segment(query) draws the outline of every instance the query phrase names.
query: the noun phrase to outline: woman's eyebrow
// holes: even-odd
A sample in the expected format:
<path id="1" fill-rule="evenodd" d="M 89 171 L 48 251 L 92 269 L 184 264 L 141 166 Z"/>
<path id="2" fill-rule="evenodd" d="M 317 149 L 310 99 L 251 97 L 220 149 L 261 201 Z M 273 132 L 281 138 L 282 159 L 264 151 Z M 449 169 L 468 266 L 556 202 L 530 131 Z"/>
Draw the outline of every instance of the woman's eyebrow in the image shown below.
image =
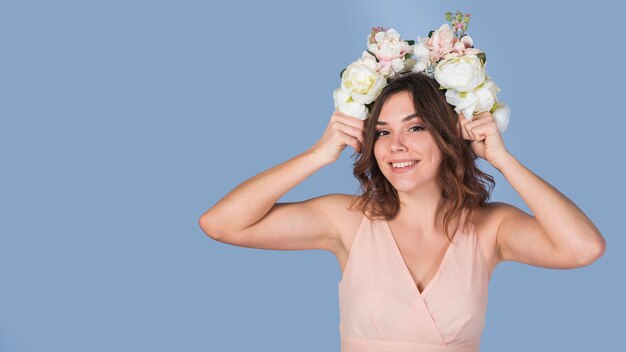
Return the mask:
<path id="1" fill-rule="evenodd" d="M 417 113 L 413 113 L 415 114 L 412 114 L 403 118 L 402 121 L 403 122 L 405 122 L 411 119 L 416 118 L 414 119 L 419 119 L 417 115 Z M 387 125 L 387 122 L 381 121 L 377 121 L 376 125 Z"/>

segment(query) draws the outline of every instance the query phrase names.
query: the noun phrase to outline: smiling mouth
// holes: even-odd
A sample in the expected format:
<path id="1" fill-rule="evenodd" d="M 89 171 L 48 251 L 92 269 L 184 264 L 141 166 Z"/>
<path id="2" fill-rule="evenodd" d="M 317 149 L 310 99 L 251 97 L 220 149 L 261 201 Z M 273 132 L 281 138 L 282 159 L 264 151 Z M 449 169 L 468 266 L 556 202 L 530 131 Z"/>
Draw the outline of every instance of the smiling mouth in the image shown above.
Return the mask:
<path id="1" fill-rule="evenodd" d="M 391 167 L 395 169 L 399 169 L 409 167 L 414 165 L 420 161 L 418 160 L 411 160 L 413 161 L 409 161 L 397 163 L 390 163 Z"/>

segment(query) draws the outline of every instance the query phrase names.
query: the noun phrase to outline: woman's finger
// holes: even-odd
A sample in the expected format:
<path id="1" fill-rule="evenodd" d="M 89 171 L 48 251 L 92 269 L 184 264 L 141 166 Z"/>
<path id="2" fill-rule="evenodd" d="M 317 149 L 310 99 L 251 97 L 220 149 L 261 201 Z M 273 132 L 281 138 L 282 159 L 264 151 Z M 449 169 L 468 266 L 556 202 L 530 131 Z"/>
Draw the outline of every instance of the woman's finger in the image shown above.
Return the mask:
<path id="1" fill-rule="evenodd" d="M 472 132 L 474 136 L 475 140 L 484 140 L 486 137 L 487 131 L 492 128 L 495 123 L 493 120 L 484 115 L 481 119 L 469 122 L 467 125 Z"/>
<path id="2" fill-rule="evenodd" d="M 485 140 L 487 135 L 488 130 L 491 128 L 492 121 L 486 120 L 483 119 L 482 121 L 478 121 L 478 124 L 474 125 L 473 128 L 474 133 L 478 139 L 479 140 Z"/>
<path id="3" fill-rule="evenodd" d="M 363 143 L 364 134 L 362 129 L 337 121 L 336 123 L 339 129 L 344 133 L 357 139 L 359 143 Z"/>
<path id="4" fill-rule="evenodd" d="M 355 151 L 360 153 L 361 151 L 361 144 L 355 137 L 348 135 L 343 134 L 343 141 L 346 145 L 350 145 Z"/>
<path id="5" fill-rule="evenodd" d="M 339 121 L 343 123 L 360 129 L 363 130 L 365 121 L 350 115 L 345 114 L 339 111 L 336 111 L 333 115 L 337 117 L 337 121 Z"/>
<path id="6" fill-rule="evenodd" d="M 471 122 L 464 117 L 465 116 L 460 115 L 459 122 L 461 131 L 464 139 L 469 140 L 473 140 L 473 136 L 472 135 L 467 127 L 468 123 L 470 123 Z"/>
<path id="7" fill-rule="evenodd" d="M 461 136 L 464 140 L 466 137 L 465 132 L 463 127 L 462 126 L 462 119 L 463 119 L 461 115 L 458 115 L 457 118 L 457 129 L 459 134 L 461 134 Z"/>

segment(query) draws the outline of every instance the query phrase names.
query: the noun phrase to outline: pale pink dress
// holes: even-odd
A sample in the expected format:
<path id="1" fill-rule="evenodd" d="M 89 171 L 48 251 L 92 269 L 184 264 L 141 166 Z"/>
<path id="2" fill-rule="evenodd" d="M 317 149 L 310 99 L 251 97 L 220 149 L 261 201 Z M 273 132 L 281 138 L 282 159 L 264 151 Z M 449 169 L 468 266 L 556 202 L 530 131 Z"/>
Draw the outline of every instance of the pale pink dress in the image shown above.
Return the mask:
<path id="1" fill-rule="evenodd" d="M 339 295 L 341 352 L 373 352 L 479 352 L 480 338 L 484 328 L 490 275 L 484 254 L 473 223 L 468 233 L 463 232 L 460 225 L 447 249 L 435 276 L 420 293 L 404 261 L 387 221 L 383 220 L 371 220 L 364 216 L 355 235 L 342 279 L 338 284 Z M 460 217 L 463 222 L 467 213 L 465 209 Z"/>

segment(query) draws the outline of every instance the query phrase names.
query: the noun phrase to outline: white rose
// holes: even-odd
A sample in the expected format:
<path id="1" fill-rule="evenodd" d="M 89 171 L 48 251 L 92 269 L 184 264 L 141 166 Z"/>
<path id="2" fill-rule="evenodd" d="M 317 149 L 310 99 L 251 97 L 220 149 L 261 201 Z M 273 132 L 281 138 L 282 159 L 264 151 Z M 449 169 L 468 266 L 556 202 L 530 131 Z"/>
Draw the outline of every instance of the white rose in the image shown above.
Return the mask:
<path id="1" fill-rule="evenodd" d="M 368 104 L 374 101 L 386 84 L 386 78 L 377 71 L 377 62 L 373 59 L 362 58 L 354 62 L 347 67 L 342 76 L 341 88 L 349 93 L 352 100 L 362 104 Z"/>
<path id="2" fill-rule="evenodd" d="M 363 120 L 367 119 L 368 110 L 366 106 L 357 102 L 351 101 L 352 102 L 347 102 L 340 104 L 337 110 L 341 112 Z"/>
<path id="3" fill-rule="evenodd" d="M 500 92 L 500 88 L 495 84 L 495 82 L 487 78 L 482 85 L 476 88 L 473 92 L 476 96 L 476 105 L 474 109 L 475 113 L 480 113 L 486 111 L 490 111 L 496 101 L 496 95 Z"/>
<path id="4" fill-rule="evenodd" d="M 445 94 L 447 102 L 455 107 L 454 109 L 457 114 L 462 113 L 466 119 L 471 121 L 473 116 L 474 108 L 476 106 L 475 97 L 469 93 L 461 93 L 448 89 Z"/>
<path id="5" fill-rule="evenodd" d="M 448 90 L 452 89 L 459 92 L 470 92 L 484 82 L 485 78 L 485 72 L 482 64 L 477 55 L 465 55 L 458 57 L 450 57 L 439 62 L 434 71 L 435 77 L 439 84 Z"/>
<path id="6" fill-rule="evenodd" d="M 333 92 L 334 106 L 336 110 L 340 105 L 345 103 L 351 100 L 351 98 L 349 92 L 340 88 L 338 88 Z"/>
<path id="7" fill-rule="evenodd" d="M 509 123 L 510 111 L 511 113 L 510 107 L 506 104 L 498 102 L 494 107 L 492 115 L 500 132 L 504 132 L 507 128 Z"/>
<path id="8" fill-rule="evenodd" d="M 411 68 L 411 72 L 416 72 L 425 71 L 430 64 L 430 53 L 422 41 L 422 40 L 419 36 L 417 42 L 413 48 L 413 52 L 416 58 L 415 63 Z"/>
<path id="9" fill-rule="evenodd" d="M 455 106 L 455 111 L 458 113 L 462 113 L 468 120 L 472 120 L 473 114 L 491 110 L 496 102 L 496 96 L 500 89 L 492 80 L 486 79 L 484 83 L 472 91 L 470 92 L 458 92 L 450 89 L 445 92 L 447 102 Z"/>
<path id="10" fill-rule="evenodd" d="M 369 65 L 377 65 L 377 62 L 375 56 L 374 56 L 367 51 L 363 51 L 361 56 L 360 60 L 366 60 L 370 61 Z"/>

